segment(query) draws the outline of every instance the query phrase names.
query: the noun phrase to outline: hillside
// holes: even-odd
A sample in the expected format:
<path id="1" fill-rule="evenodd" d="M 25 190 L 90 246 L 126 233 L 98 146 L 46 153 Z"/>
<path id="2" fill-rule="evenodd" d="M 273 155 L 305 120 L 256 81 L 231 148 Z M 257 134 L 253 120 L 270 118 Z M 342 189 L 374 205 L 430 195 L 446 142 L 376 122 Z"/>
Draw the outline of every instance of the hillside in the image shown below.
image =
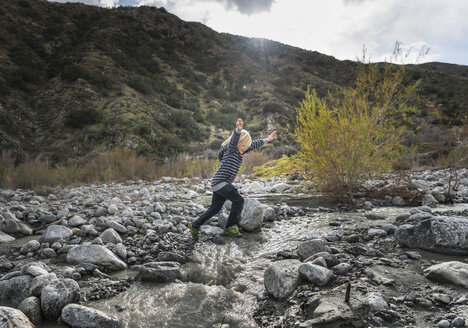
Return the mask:
<path id="1" fill-rule="evenodd" d="M 263 39 L 254 39 L 216 32 L 201 24 L 186 22 L 160 8 L 148 7 L 123 7 L 108 9 L 73 3 L 62 4 L 37 0 L 0 1 L 0 145 L 2 150 L 11 150 L 21 158 L 25 153 L 38 154 L 54 162 L 104 151 L 117 146 L 128 146 L 157 160 L 184 151 L 199 151 L 217 148 L 239 116 L 245 119 L 248 130 L 256 137 L 265 136 L 267 132 L 293 121 L 295 107 L 302 98 L 309 83 L 321 95 L 354 81 L 358 64 L 351 61 L 339 61 L 332 57 Z M 421 79 L 421 94 L 423 101 L 432 100 L 456 121 L 468 112 L 468 67 L 439 63 L 411 66 L 410 80 Z M 428 113 L 423 110 L 422 119 Z"/>

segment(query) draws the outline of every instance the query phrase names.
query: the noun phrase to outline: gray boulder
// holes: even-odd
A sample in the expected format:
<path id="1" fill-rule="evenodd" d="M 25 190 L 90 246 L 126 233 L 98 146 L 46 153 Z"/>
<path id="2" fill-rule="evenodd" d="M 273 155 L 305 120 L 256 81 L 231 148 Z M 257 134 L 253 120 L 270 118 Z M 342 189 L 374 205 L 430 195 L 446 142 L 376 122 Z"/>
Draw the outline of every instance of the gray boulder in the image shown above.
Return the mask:
<path id="1" fill-rule="evenodd" d="M 0 306 L 0 328 L 36 328 L 30 321 L 25 314 L 19 310 L 10 307 Z"/>
<path id="2" fill-rule="evenodd" d="M 0 213 L 0 231 L 1 231 L 7 234 L 22 235 L 26 236 L 28 235 L 32 235 L 33 230 L 16 218 L 16 216 L 7 210 Z"/>
<path id="3" fill-rule="evenodd" d="M 68 304 L 78 302 L 80 298 L 79 294 L 80 290 L 79 286 L 77 282 L 71 279 L 59 279 L 61 280 L 54 281 L 49 284 L 42 289 L 41 298 L 41 306 L 44 318 L 48 320 L 55 320 L 60 317 L 63 307 Z"/>
<path id="4" fill-rule="evenodd" d="M 20 252 L 22 254 L 26 254 L 30 252 L 34 252 L 40 248 L 40 244 L 39 241 L 35 240 L 32 240 L 28 242 L 21 247 Z"/>
<path id="5" fill-rule="evenodd" d="M 39 222 L 46 224 L 51 223 L 57 220 L 57 219 L 56 215 L 52 214 L 53 213 L 47 212 L 46 211 L 41 213 L 38 219 Z"/>
<path id="6" fill-rule="evenodd" d="M 332 252 L 326 241 L 322 239 L 313 239 L 301 243 L 298 247 L 297 252 L 298 256 L 303 260 L 317 253 L 322 252 L 332 253 Z"/>
<path id="7" fill-rule="evenodd" d="M 273 193 L 283 193 L 283 191 L 289 188 L 289 185 L 285 183 L 278 183 L 271 187 L 270 191 Z"/>
<path id="8" fill-rule="evenodd" d="M 33 279 L 30 286 L 30 294 L 34 296 L 40 296 L 43 288 L 50 283 L 56 280 L 57 280 L 56 274 L 54 273 L 48 273 L 50 274 L 38 276 L 34 278 Z"/>
<path id="9" fill-rule="evenodd" d="M 126 269 L 127 265 L 109 250 L 103 246 L 99 245 L 80 245 L 74 247 L 68 252 L 67 257 L 67 261 L 74 264 L 83 263 L 89 263 L 105 267 L 110 270 L 121 270 Z"/>
<path id="10" fill-rule="evenodd" d="M 372 292 L 367 294 L 367 303 L 369 306 L 369 312 L 374 313 L 376 312 L 388 310 L 390 307 L 388 303 L 389 302 L 388 298 L 381 294 L 376 292 Z"/>
<path id="11" fill-rule="evenodd" d="M 42 243 L 47 243 L 51 244 L 55 242 L 59 242 L 62 243 L 67 241 L 73 234 L 72 230 L 67 227 L 60 225 L 54 225 L 47 227 L 43 235 L 41 236 L 40 241 Z"/>
<path id="12" fill-rule="evenodd" d="M 109 228 L 111 228 L 120 233 L 127 233 L 128 231 L 128 229 L 123 225 L 117 222 L 112 220 L 108 220 L 106 223 Z"/>
<path id="13" fill-rule="evenodd" d="M 418 248 L 445 254 L 449 254 L 468 255 L 468 219 L 464 218 L 439 216 L 426 220 L 414 225 L 401 225 L 395 232 L 395 238 L 401 247 Z"/>
<path id="14" fill-rule="evenodd" d="M 68 224 L 71 227 L 78 227 L 83 225 L 87 223 L 87 221 L 80 216 L 78 215 L 74 215 L 73 217 L 69 219 Z"/>
<path id="15" fill-rule="evenodd" d="M 27 298 L 18 306 L 18 310 L 19 310 L 25 314 L 28 318 L 34 325 L 39 325 L 42 320 L 42 315 L 40 301 L 38 297 L 37 297 L 32 296 Z"/>
<path id="16" fill-rule="evenodd" d="M 276 217 L 276 215 L 275 211 L 272 207 L 263 205 L 263 212 L 264 220 L 267 221 L 275 221 Z"/>
<path id="17" fill-rule="evenodd" d="M 15 240 L 15 238 L 1 231 L 0 232 L 0 244 L 8 242 Z"/>
<path id="18" fill-rule="evenodd" d="M 30 296 L 30 289 L 32 278 L 30 275 L 19 275 L 21 276 L 16 276 L 9 279 L 0 281 L 0 306 L 14 307 L 15 309 L 25 299 Z"/>
<path id="19" fill-rule="evenodd" d="M 310 263 L 304 263 L 299 266 L 298 271 L 300 275 L 306 279 L 311 283 L 317 286 L 325 286 L 335 279 L 335 274 L 330 270 L 321 266 Z"/>
<path id="20" fill-rule="evenodd" d="M 160 283 L 174 282 L 176 279 L 180 279 L 181 275 L 180 263 L 176 262 L 150 262 L 145 264 L 139 268 L 139 274 L 140 278 L 144 281 L 150 281 Z"/>
<path id="21" fill-rule="evenodd" d="M 339 263 L 339 262 L 336 256 L 327 252 L 318 252 L 320 253 L 316 253 L 310 257 L 304 260 L 304 262 L 311 262 L 317 258 L 321 257 L 322 258 L 326 261 L 326 266 L 328 267 L 332 267 Z"/>
<path id="22" fill-rule="evenodd" d="M 468 289 L 468 264 L 462 262 L 454 261 L 445 262 L 428 267 L 424 271 L 425 277 L 435 282 L 452 284 L 461 286 Z"/>
<path id="23" fill-rule="evenodd" d="M 239 224 L 241 227 L 248 231 L 254 231 L 260 228 L 262 224 L 263 220 L 263 208 L 261 204 L 257 199 L 247 198 L 244 203 L 244 205 Z"/>
<path id="24" fill-rule="evenodd" d="M 248 193 L 265 193 L 265 189 L 259 182 L 255 181 L 251 183 L 250 183 L 248 187 L 244 190 Z"/>
<path id="25" fill-rule="evenodd" d="M 157 257 L 157 260 L 160 261 L 164 262 L 166 261 L 173 262 L 177 262 L 182 264 L 186 262 L 186 261 L 185 257 L 176 253 L 172 252 L 160 252 Z"/>
<path id="26" fill-rule="evenodd" d="M 109 316 L 101 311 L 84 306 L 76 304 L 67 304 L 62 310 L 61 317 L 62 321 L 75 328 L 116 328 L 120 327 L 120 323 L 118 319 Z"/>
<path id="27" fill-rule="evenodd" d="M 264 283 L 266 291 L 276 299 L 283 299 L 287 297 L 292 294 L 300 283 L 300 278 L 299 274 L 298 269 L 301 264 L 301 262 L 297 260 L 280 260 L 272 263 L 268 269 L 264 273 Z"/>
<path id="28" fill-rule="evenodd" d="M 433 195 L 429 194 L 427 195 L 426 195 L 422 201 L 422 205 L 424 206 L 435 207 L 438 205 L 438 201 L 435 199 Z"/>
<path id="29" fill-rule="evenodd" d="M 101 240 L 102 240 L 104 244 L 110 243 L 115 244 L 122 243 L 122 239 L 118 233 L 112 228 L 108 228 L 99 236 Z"/>

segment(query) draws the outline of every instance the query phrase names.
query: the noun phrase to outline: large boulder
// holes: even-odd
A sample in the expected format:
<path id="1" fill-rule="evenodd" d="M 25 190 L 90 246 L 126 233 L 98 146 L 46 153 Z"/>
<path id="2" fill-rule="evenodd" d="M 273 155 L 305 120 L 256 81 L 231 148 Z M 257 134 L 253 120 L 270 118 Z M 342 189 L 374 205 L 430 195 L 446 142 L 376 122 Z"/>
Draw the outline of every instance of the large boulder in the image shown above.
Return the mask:
<path id="1" fill-rule="evenodd" d="M 427 278 L 436 282 L 453 284 L 468 288 L 468 264 L 462 262 L 454 261 L 450 261 L 430 266 L 424 270 L 425 275 Z"/>
<path id="2" fill-rule="evenodd" d="M 14 307 L 15 309 L 25 299 L 30 296 L 30 287 L 32 279 L 30 275 L 19 275 L 6 280 L 0 281 L 0 306 Z"/>
<path id="3" fill-rule="evenodd" d="M 298 256 L 303 260 L 308 258 L 317 253 L 322 252 L 332 253 L 330 248 L 325 240 L 321 239 L 312 239 L 301 243 L 298 247 L 297 252 Z"/>
<path id="4" fill-rule="evenodd" d="M 464 218 L 439 216 L 421 222 L 421 223 L 413 225 L 401 225 L 395 232 L 395 237 L 399 244 L 404 247 L 417 248 L 447 254 L 468 255 L 468 219 Z"/>
<path id="5" fill-rule="evenodd" d="M 261 204 L 257 199 L 247 198 L 244 203 L 244 205 L 239 224 L 241 227 L 248 231 L 254 231 L 260 228 L 262 224 L 263 220 L 263 208 Z"/>
<path id="6" fill-rule="evenodd" d="M 283 299 L 287 297 L 292 294 L 300 283 L 300 278 L 299 274 L 298 269 L 301 264 L 301 262 L 297 260 L 280 260 L 272 263 L 268 269 L 264 273 L 264 284 L 267 292 L 275 298 L 278 299 Z"/>
<path id="7" fill-rule="evenodd" d="M 47 227 L 43 235 L 41 236 L 40 241 L 42 243 L 47 243 L 52 244 L 56 242 L 62 243 L 68 240 L 73 234 L 72 230 L 67 227 L 60 225 L 53 225 L 48 227 Z"/>
<path id="8" fill-rule="evenodd" d="M 67 256 L 67 261 L 74 264 L 83 263 L 89 263 L 97 265 L 102 266 L 110 270 L 121 270 L 126 269 L 127 265 L 109 250 L 103 246 L 99 245 L 81 245 L 73 247 L 68 253 Z"/>
<path id="9" fill-rule="evenodd" d="M 18 328 L 33 328 L 35 327 L 30 321 L 25 314 L 19 310 L 10 307 L 0 306 L 0 328 L 11 328 L 9 327 Z"/>
<path id="10" fill-rule="evenodd" d="M 120 323 L 118 319 L 109 316 L 101 311 L 84 306 L 76 304 L 67 304 L 62 310 L 61 317 L 62 321 L 75 328 L 116 328 L 120 327 Z"/>
<path id="11" fill-rule="evenodd" d="M 43 288 L 41 294 L 41 306 L 44 318 L 48 320 L 55 320 L 61 316 L 61 312 L 64 306 L 71 303 L 75 303 L 79 301 L 80 297 L 80 290 L 79 286 L 77 282 L 71 279 L 60 279 L 52 282 Z"/>
<path id="12" fill-rule="evenodd" d="M 321 266 L 310 263 L 304 263 L 299 266 L 298 271 L 300 275 L 306 279 L 311 283 L 317 286 L 325 286 L 335 279 L 335 274 L 330 270 Z"/>
<path id="13" fill-rule="evenodd" d="M 140 278 L 144 281 L 150 281 L 160 283 L 172 282 L 176 280 L 176 279 L 180 279 L 181 275 L 180 263 L 176 262 L 149 262 L 140 267 L 139 272 Z"/>

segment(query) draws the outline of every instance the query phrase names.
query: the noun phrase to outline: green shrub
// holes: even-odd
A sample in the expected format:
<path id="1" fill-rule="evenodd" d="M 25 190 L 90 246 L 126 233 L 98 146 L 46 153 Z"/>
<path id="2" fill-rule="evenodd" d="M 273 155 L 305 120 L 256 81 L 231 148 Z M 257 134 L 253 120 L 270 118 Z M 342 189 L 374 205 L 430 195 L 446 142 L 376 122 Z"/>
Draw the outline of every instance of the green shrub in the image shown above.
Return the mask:
<path id="1" fill-rule="evenodd" d="M 65 122 L 65 126 L 76 129 L 80 129 L 88 125 L 95 124 L 102 120 L 102 115 L 97 109 L 93 108 L 87 108 L 71 112 L 66 116 Z"/>
<path id="2" fill-rule="evenodd" d="M 268 113 L 280 113 L 282 112 L 282 108 L 279 104 L 275 103 L 266 103 L 263 107 L 263 113 L 267 114 Z"/>

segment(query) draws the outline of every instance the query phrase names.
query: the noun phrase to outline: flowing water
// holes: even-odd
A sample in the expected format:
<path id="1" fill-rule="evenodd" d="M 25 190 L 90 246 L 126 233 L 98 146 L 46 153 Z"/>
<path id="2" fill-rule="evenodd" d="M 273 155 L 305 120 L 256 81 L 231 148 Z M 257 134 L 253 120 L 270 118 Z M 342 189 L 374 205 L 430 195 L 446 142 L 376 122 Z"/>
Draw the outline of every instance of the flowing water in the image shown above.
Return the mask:
<path id="1" fill-rule="evenodd" d="M 349 213 L 339 212 L 331 213 L 319 212 L 300 217 L 296 217 L 270 223 L 258 233 L 247 234 L 241 239 L 226 238 L 226 243 L 221 245 L 203 241 L 196 244 L 191 261 L 183 266 L 184 276 L 181 283 L 163 284 L 135 282 L 128 290 L 110 299 L 90 302 L 86 305 L 103 311 L 120 319 L 123 327 L 131 328 L 142 327 L 200 328 L 213 327 L 220 327 L 223 322 L 232 328 L 257 327 L 252 317 L 256 304 L 256 297 L 264 293 L 263 274 L 278 251 L 287 249 L 294 250 L 303 238 L 314 236 L 325 236 L 337 232 L 344 227 L 365 227 L 391 222 L 397 215 L 408 213 L 409 208 L 396 208 L 391 207 L 374 209 L 373 212 L 387 216 L 386 221 L 370 221 L 365 218 L 363 213 Z M 292 198 L 288 200 L 284 198 L 280 200 L 295 206 L 310 206 L 316 200 Z M 468 204 L 452 206 L 438 207 L 437 211 L 468 209 Z M 333 227 L 328 224 L 333 221 L 342 222 L 342 228 Z M 277 203 L 274 198 L 262 203 Z M 117 307 L 124 307 L 124 311 L 118 312 Z"/>

